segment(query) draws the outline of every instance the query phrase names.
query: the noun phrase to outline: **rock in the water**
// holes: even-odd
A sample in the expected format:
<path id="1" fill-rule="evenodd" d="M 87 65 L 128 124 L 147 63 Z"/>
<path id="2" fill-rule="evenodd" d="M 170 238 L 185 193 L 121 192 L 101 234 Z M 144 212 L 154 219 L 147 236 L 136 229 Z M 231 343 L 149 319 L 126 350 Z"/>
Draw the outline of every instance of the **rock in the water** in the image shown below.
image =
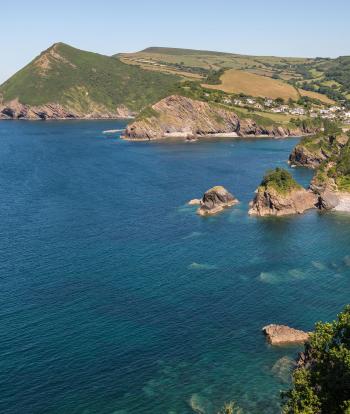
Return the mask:
<path id="1" fill-rule="evenodd" d="M 188 204 L 189 205 L 201 205 L 202 201 L 201 199 L 193 199 L 189 201 Z"/>
<path id="2" fill-rule="evenodd" d="M 338 205 L 340 201 L 336 193 L 326 190 L 319 195 L 319 199 L 318 206 L 320 209 L 327 210 L 331 210 L 338 206 Z"/>
<path id="3" fill-rule="evenodd" d="M 265 189 L 259 186 L 256 196 L 250 205 L 249 215 L 264 216 L 279 216 L 295 214 L 300 214 L 309 209 L 314 208 L 317 203 L 317 196 L 311 191 L 306 190 L 302 188 L 300 189 L 295 189 L 285 194 L 280 193 L 276 190 L 272 188 Z"/>
<path id="4" fill-rule="evenodd" d="M 311 191 L 305 189 L 297 183 L 289 172 L 279 167 L 274 170 L 268 171 L 257 190 L 255 198 L 250 204 L 249 214 L 260 216 L 278 216 L 303 213 L 307 209 L 315 208 L 319 197 Z"/>
<path id="5" fill-rule="evenodd" d="M 202 216 L 217 214 L 226 208 L 233 206 L 239 202 L 236 198 L 223 187 L 221 186 L 216 186 L 206 191 L 201 201 L 201 207 L 197 211 L 198 214 Z"/>
<path id="6" fill-rule="evenodd" d="M 266 326 L 262 330 L 266 336 L 268 341 L 273 345 L 280 345 L 304 343 L 308 341 L 309 337 L 309 333 L 299 330 L 294 329 L 284 325 L 271 324 Z"/>

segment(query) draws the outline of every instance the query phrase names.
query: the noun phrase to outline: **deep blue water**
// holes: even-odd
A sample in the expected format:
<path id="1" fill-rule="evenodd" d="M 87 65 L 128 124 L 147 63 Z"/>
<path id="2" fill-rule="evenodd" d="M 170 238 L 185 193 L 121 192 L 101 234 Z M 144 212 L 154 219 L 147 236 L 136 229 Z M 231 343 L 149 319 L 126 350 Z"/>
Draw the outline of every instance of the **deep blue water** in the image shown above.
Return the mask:
<path id="1" fill-rule="evenodd" d="M 295 356 L 300 348 L 273 348 L 267 345 L 260 328 L 269 323 L 284 323 L 310 331 L 317 320 L 331 320 L 350 299 L 350 216 L 337 213 L 321 214 L 313 211 L 301 216 L 275 219 L 252 218 L 247 216 L 248 203 L 265 170 L 276 165 L 285 166 L 288 154 L 298 140 L 222 140 L 192 143 L 132 143 L 102 135 L 100 131 L 124 126 L 123 122 L 1 122 L 0 130 L 0 413 L 5 414 L 130 414 L 191 414 L 193 407 L 207 414 L 214 414 L 224 402 L 233 399 L 248 413 L 279 413 L 279 390 L 288 386 L 272 368 L 279 358 Z M 242 201 L 238 206 L 213 218 L 201 218 L 185 203 L 215 184 L 224 185 Z M 313 173 L 294 168 L 293 174 L 306 186 Z"/>

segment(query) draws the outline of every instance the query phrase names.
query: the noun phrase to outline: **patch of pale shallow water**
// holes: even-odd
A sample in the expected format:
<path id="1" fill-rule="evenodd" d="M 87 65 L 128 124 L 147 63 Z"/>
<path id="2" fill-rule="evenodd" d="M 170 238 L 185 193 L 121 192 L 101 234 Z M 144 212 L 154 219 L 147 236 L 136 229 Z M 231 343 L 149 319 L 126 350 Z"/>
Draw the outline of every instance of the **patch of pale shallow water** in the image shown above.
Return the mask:
<path id="1" fill-rule="evenodd" d="M 317 261 L 312 261 L 311 263 L 313 267 L 317 269 L 323 271 L 321 270 L 326 270 L 327 266 L 321 262 Z"/>
<path id="2" fill-rule="evenodd" d="M 285 272 L 281 271 L 275 272 L 261 272 L 259 276 L 258 275 L 258 280 L 263 283 L 274 284 L 276 284 L 290 282 L 290 280 L 302 280 L 306 278 L 307 276 L 306 272 L 300 269 L 291 269 Z"/>
<path id="3" fill-rule="evenodd" d="M 185 240 L 193 238 L 196 238 L 202 236 L 203 234 L 202 232 L 194 231 L 192 232 L 188 235 L 183 237 L 182 239 Z"/>
<path id="4" fill-rule="evenodd" d="M 218 268 L 217 265 L 215 265 L 204 263 L 200 263 L 192 262 L 188 267 L 188 269 L 201 270 L 214 270 Z"/>

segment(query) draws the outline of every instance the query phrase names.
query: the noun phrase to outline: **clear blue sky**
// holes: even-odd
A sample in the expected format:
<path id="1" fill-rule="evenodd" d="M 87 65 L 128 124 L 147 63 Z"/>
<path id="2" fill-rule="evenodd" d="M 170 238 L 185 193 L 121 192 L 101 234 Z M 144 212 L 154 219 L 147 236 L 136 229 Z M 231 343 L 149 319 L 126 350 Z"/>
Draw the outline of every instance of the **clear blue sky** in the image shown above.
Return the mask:
<path id="1" fill-rule="evenodd" d="M 1 43 L 0 83 L 26 64 L 42 51 L 55 42 L 61 41 L 82 49 L 94 51 L 105 54 L 140 50 L 149 46 L 162 46 L 204 49 L 250 54 L 292 56 L 329 56 L 350 55 L 350 0 L 294 0 L 290 1 L 276 0 L 143 0 L 62 0 L 52 3 L 46 0 L 18 0 L 15 2 L 3 1 L 0 8 Z"/>

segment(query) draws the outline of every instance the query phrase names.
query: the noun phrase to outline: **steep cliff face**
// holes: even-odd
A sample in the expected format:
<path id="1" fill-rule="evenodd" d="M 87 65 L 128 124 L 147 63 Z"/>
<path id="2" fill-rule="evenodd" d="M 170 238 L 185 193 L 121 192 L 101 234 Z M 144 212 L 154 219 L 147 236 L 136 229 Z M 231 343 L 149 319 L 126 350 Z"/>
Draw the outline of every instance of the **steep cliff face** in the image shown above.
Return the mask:
<path id="1" fill-rule="evenodd" d="M 317 207 L 323 210 L 333 210 L 350 211 L 350 156 L 349 135 L 341 133 L 335 136 L 326 136 L 323 134 L 317 136 L 304 138 L 295 148 L 289 157 L 292 164 L 316 169 L 316 172 L 310 184 L 310 189 L 318 198 Z"/>
<path id="2" fill-rule="evenodd" d="M 209 103 L 195 100 L 185 97 L 176 95 L 172 95 L 160 101 L 146 110 L 132 123 L 127 127 L 124 138 L 134 140 L 150 140 L 154 139 L 175 137 L 194 138 L 213 136 L 267 136 L 284 137 L 292 134 L 303 135 L 301 130 L 291 130 L 278 126 L 265 127 L 259 126 L 253 119 L 240 119 L 235 112 Z"/>

